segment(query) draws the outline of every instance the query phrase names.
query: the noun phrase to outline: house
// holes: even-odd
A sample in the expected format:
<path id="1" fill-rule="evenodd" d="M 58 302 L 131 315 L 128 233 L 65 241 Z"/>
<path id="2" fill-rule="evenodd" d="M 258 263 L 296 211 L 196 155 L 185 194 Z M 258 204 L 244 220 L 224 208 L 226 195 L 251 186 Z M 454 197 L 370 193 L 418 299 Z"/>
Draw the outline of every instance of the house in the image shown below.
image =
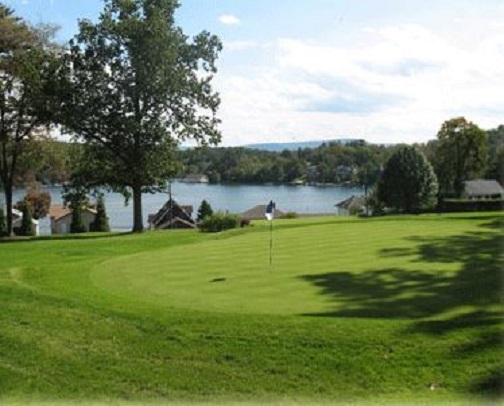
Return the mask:
<path id="1" fill-rule="evenodd" d="M 493 180 L 488 180 L 478 179 L 464 182 L 464 189 L 463 196 L 464 198 L 476 200 L 477 199 L 504 199 L 504 189 L 497 181 Z"/>
<path id="2" fill-rule="evenodd" d="M 182 177 L 181 182 L 188 183 L 209 183 L 209 179 L 207 175 L 201 174 L 188 174 L 183 179 Z"/>
<path id="3" fill-rule="evenodd" d="M 51 205 L 49 211 L 50 225 L 52 234 L 66 234 L 70 233 L 70 226 L 72 222 L 72 214 L 71 210 L 67 207 L 63 205 Z M 96 210 L 87 208 L 82 211 L 82 221 L 87 231 L 91 230 L 90 229 L 90 224 L 94 222 L 96 217 Z"/>
<path id="4" fill-rule="evenodd" d="M 343 216 L 347 216 L 358 213 L 364 211 L 366 204 L 366 196 L 362 195 L 357 196 L 353 195 L 351 197 L 340 202 L 335 205 L 338 210 L 338 215 Z"/>
<path id="5" fill-rule="evenodd" d="M 148 216 L 149 229 L 192 229 L 196 228 L 196 222 L 192 219 L 193 207 L 191 206 L 184 206 L 178 205 L 176 201 L 170 198 L 161 209 L 156 214 L 152 214 Z"/>
<path id="6" fill-rule="evenodd" d="M 18 210 L 13 208 L 12 211 L 12 225 L 13 229 L 15 229 L 21 227 L 23 216 L 22 212 Z M 39 222 L 38 220 L 32 219 L 32 225 L 35 232 L 35 235 L 38 236 L 40 235 L 40 231 Z"/>
<path id="7" fill-rule="evenodd" d="M 258 205 L 248 210 L 241 215 L 241 217 L 245 219 L 252 220 L 265 219 L 265 214 L 267 205 Z M 275 211 L 275 218 L 283 217 L 285 213 L 280 210 L 276 208 Z"/>

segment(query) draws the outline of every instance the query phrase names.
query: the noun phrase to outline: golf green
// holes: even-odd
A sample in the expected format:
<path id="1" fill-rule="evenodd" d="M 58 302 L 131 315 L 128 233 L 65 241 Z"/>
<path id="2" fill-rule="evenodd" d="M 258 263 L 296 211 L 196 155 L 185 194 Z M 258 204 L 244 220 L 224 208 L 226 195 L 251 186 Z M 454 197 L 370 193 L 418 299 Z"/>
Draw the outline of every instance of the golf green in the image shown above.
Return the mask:
<path id="1" fill-rule="evenodd" d="M 427 241 L 450 238 L 467 229 L 468 224 L 463 221 L 442 221 L 436 216 L 423 216 L 421 222 L 414 218 L 406 218 L 402 221 L 371 221 L 320 219 L 313 224 L 300 227 L 290 227 L 288 222 L 280 224 L 271 234 L 267 223 L 258 223 L 254 231 L 230 237 L 204 241 L 189 245 L 182 245 L 114 258 L 93 267 L 90 276 L 94 284 L 105 291 L 135 301 L 148 302 L 157 306 L 175 307 L 209 311 L 244 313 L 293 314 L 322 313 L 346 310 L 356 305 L 351 293 L 338 296 L 338 282 L 345 283 L 345 276 L 365 279 L 372 275 L 391 285 L 407 278 L 415 294 L 415 284 L 421 283 L 418 277 L 449 278 L 462 267 L 457 257 L 450 261 L 422 260 L 421 246 Z M 271 235 L 273 240 L 272 265 L 269 261 Z M 390 247 L 394 247 L 395 253 L 390 252 Z M 331 275 L 339 276 L 331 281 Z"/>

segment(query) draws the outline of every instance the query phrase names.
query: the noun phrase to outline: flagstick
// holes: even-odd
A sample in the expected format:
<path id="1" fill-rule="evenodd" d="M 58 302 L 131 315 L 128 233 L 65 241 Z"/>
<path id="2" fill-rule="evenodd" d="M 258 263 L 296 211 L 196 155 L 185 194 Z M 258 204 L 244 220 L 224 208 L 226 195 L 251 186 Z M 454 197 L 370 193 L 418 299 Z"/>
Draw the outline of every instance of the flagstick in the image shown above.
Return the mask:
<path id="1" fill-rule="evenodd" d="M 273 218 L 270 222 L 270 255 L 269 260 L 270 268 L 272 265 L 272 257 L 273 239 Z"/>

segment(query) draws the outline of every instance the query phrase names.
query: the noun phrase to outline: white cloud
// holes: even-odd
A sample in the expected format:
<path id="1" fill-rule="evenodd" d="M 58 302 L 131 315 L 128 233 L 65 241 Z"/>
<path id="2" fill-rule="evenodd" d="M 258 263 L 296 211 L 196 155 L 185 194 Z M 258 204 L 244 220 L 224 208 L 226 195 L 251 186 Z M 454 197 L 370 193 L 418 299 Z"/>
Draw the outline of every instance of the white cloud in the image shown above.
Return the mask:
<path id="1" fill-rule="evenodd" d="M 230 25 L 236 25 L 241 23 L 240 19 L 235 16 L 231 14 L 224 14 L 219 17 L 219 21 L 223 24 Z"/>
<path id="2" fill-rule="evenodd" d="M 358 137 L 377 142 L 406 142 L 423 141 L 434 138 L 442 122 L 455 116 L 463 115 L 484 128 L 490 128 L 502 123 L 504 112 L 504 70 L 504 35 L 493 33 L 471 47 L 451 42 L 419 25 L 402 25 L 377 29 L 366 28 L 366 32 L 374 34 L 361 46 L 342 47 L 324 43 L 315 43 L 287 38 L 276 41 L 273 51 L 275 55 L 273 67 L 266 67 L 253 77 L 235 76 L 220 84 L 224 140 L 228 144 L 239 144 L 254 141 L 348 137 Z"/>

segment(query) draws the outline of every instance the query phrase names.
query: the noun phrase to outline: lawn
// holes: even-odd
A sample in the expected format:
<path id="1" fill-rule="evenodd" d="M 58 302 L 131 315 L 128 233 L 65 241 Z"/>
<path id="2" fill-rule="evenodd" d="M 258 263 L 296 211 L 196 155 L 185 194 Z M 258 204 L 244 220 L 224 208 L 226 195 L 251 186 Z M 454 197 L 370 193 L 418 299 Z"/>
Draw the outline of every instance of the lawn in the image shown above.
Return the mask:
<path id="1" fill-rule="evenodd" d="M 44 238 L 0 243 L 0 400 L 10 403 L 160 401 L 220 403 L 224 401 L 321 403 L 486 402 L 503 400 L 503 234 L 504 214 L 498 213 L 354 219 L 329 217 L 274 221 L 272 265 L 269 261 L 270 230 L 267 222 L 255 222 L 252 228 L 211 235 L 189 231 L 151 232 L 141 235 L 86 235 L 73 238 Z"/>

